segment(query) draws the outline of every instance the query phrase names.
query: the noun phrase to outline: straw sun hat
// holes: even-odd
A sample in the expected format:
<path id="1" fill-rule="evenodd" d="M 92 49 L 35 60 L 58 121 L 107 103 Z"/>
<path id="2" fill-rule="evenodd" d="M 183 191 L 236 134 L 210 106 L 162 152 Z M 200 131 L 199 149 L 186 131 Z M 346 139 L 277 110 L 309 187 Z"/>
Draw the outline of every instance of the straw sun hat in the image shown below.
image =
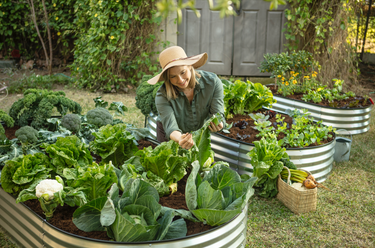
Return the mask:
<path id="1" fill-rule="evenodd" d="M 160 78 L 165 71 L 172 67 L 177 66 L 191 65 L 196 69 L 202 66 L 206 63 L 208 57 L 207 53 L 203 53 L 198 55 L 187 57 L 186 53 L 185 52 L 182 47 L 177 46 L 173 46 L 166 49 L 160 53 L 159 58 L 160 64 L 163 69 L 162 72 L 149 80 L 148 81 L 149 84 L 153 85 L 157 83 L 160 79 Z"/>

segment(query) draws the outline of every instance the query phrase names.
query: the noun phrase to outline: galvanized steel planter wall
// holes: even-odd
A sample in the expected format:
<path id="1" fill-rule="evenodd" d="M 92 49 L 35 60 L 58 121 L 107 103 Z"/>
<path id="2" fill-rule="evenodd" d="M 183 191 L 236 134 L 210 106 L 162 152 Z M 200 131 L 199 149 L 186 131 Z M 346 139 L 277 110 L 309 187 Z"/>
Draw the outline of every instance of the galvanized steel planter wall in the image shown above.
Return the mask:
<path id="1" fill-rule="evenodd" d="M 13 197 L 0 188 L 0 225 L 17 241 L 24 247 L 34 247 L 38 248 L 43 247 L 60 248 L 58 247 L 81 248 L 103 248 L 126 247 L 139 247 L 148 248 L 152 247 L 163 248 L 188 248 L 216 247 L 231 248 L 244 247 L 246 242 L 247 220 L 247 213 L 248 207 L 246 206 L 240 214 L 227 223 L 208 231 L 178 239 L 163 241 L 155 241 L 132 243 L 116 242 L 90 239 L 68 233 L 57 228 L 51 225 L 33 212 L 22 203 L 17 204 Z"/>
<path id="2" fill-rule="evenodd" d="M 333 156 L 335 151 L 335 146 L 336 142 L 335 139 L 328 143 L 320 146 L 301 148 L 287 148 L 286 150 L 291 160 L 298 168 L 302 168 L 309 171 L 314 175 L 315 179 L 319 182 L 325 181 L 332 169 L 332 165 L 334 160 Z M 236 140 L 214 132 L 211 136 L 211 145 L 212 149 L 215 153 L 215 160 L 218 160 L 228 162 L 232 168 L 240 174 L 247 174 L 251 175 L 252 171 L 252 166 L 250 162 L 250 157 L 246 154 L 256 146 L 252 144 Z"/>
<path id="3" fill-rule="evenodd" d="M 311 114 L 314 119 L 319 121 L 322 120 L 325 125 L 334 127 L 334 128 L 347 130 L 352 134 L 358 134 L 363 133 L 368 131 L 370 127 L 370 113 L 373 105 L 371 105 L 366 108 L 361 108 L 343 109 L 321 106 L 316 104 L 308 103 L 299 100 L 295 100 L 288 98 L 280 96 L 274 96 L 278 103 L 273 104 L 271 109 L 276 111 L 283 112 L 287 109 L 307 109 Z"/>
<path id="4" fill-rule="evenodd" d="M 291 160 L 298 168 L 302 168 L 311 172 L 318 182 L 323 182 L 331 172 L 334 159 L 335 146 L 336 142 L 334 140 L 329 143 L 321 146 L 302 148 L 287 148 L 287 152 Z M 250 150 L 254 148 L 253 144 L 248 143 L 232 139 L 221 134 L 213 133 L 211 136 L 211 145 L 212 149 L 215 153 L 215 160 L 228 162 L 232 168 L 240 174 L 244 174 L 245 173 L 251 175 L 252 171 L 252 167 L 250 163 L 250 157 L 246 155 Z M 150 115 L 146 120 L 145 126 L 149 129 L 151 133 L 150 137 L 156 139 L 156 115 Z"/>

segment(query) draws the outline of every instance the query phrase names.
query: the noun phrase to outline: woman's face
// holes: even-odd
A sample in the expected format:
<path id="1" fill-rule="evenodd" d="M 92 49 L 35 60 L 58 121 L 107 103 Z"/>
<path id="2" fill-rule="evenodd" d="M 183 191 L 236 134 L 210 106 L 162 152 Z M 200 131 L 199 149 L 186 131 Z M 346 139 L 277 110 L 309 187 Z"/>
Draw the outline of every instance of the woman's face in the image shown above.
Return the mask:
<path id="1" fill-rule="evenodd" d="M 169 69 L 169 79 L 171 83 L 181 89 L 186 89 L 189 84 L 191 76 L 191 67 L 189 66 L 176 66 Z"/>

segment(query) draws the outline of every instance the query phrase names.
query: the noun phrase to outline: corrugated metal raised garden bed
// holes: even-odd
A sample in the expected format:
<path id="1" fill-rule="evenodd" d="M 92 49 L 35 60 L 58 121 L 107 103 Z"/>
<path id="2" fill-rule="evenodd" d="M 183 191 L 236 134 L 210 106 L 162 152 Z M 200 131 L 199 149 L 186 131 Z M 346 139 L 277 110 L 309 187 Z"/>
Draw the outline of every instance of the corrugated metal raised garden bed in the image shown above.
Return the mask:
<path id="1" fill-rule="evenodd" d="M 311 172 L 317 180 L 319 182 L 325 181 L 331 172 L 334 159 L 333 157 L 335 150 L 335 139 L 333 138 L 330 142 L 322 145 L 300 148 L 285 148 L 292 162 L 299 168 L 307 170 Z M 211 143 L 212 149 L 215 153 L 215 160 L 220 161 L 228 162 L 232 169 L 236 170 L 240 174 L 247 174 L 251 175 L 252 171 L 252 166 L 250 162 L 250 157 L 246 154 L 255 147 L 254 145 L 243 141 L 230 138 L 220 133 L 213 133 L 211 136 Z M 150 137 L 156 139 L 156 124 L 157 116 L 152 114 L 146 118 L 145 125 L 150 131 L 151 133 Z"/>

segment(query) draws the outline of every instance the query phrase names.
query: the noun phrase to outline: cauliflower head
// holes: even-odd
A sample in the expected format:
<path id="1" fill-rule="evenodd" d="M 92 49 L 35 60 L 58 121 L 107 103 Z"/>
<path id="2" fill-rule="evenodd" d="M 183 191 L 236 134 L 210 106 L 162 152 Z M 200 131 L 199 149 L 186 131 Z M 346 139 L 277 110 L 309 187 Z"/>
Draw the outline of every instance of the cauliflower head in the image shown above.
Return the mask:
<path id="1" fill-rule="evenodd" d="M 46 180 L 42 180 L 36 187 L 36 195 L 38 198 L 43 197 L 44 197 L 45 200 L 52 200 L 54 197 L 54 193 L 59 191 L 63 190 L 63 185 L 56 180 L 52 179 L 44 179 Z"/>
<path id="2" fill-rule="evenodd" d="M 81 125 L 81 121 L 80 116 L 79 116 L 76 114 L 68 114 L 64 116 L 61 121 L 61 125 L 70 131 L 74 133 L 78 133 L 80 129 Z"/>
<path id="3" fill-rule="evenodd" d="M 15 136 L 23 143 L 34 143 L 38 141 L 38 136 L 39 132 L 32 127 L 30 126 L 23 126 L 15 132 Z"/>
<path id="4" fill-rule="evenodd" d="M 89 123 L 94 125 L 98 127 L 99 127 L 114 123 L 113 122 L 113 117 L 110 112 L 106 109 L 101 107 L 99 107 L 88 111 L 86 115 L 87 121 Z"/>

